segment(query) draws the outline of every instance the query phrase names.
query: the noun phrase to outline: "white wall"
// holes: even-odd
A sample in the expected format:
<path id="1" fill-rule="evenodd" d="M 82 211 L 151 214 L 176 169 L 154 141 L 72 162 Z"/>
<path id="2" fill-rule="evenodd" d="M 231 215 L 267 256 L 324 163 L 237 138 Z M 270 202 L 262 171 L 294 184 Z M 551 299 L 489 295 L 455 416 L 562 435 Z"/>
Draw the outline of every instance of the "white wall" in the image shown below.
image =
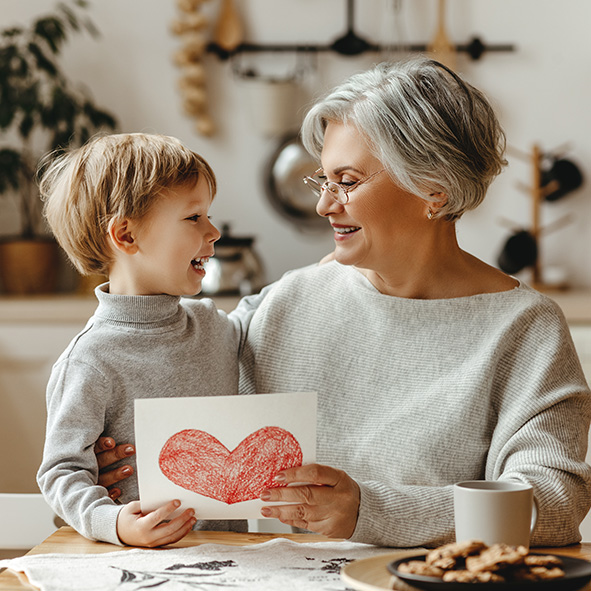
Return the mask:
<path id="1" fill-rule="evenodd" d="M 176 15 L 175 0 L 94 0 L 90 12 L 102 35 L 98 41 L 84 35 L 71 40 L 64 54 L 64 66 L 71 76 L 87 85 L 99 104 L 115 112 L 124 131 L 153 131 L 177 136 L 192 148 L 206 155 L 219 177 L 219 192 L 212 211 L 215 222 L 230 222 L 236 234 L 257 236 L 256 246 L 266 266 L 269 281 L 278 278 L 285 270 L 315 261 L 332 248 L 330 232 L 302 232 L 276 214 L 264 197 L 263 170 L 279 140 L 262 137 L 254 128 L 244 103 L 244 83 L 233 78 L 230 66 L 211 55 L 206 58 L 211 111 L 220 131 L 213 139 L 205 139 L 192 132 L 192 123 L 181 112 L 177 81 L 179 73 L 170 58 L 180 44 L 168 27 Z M 591 39 L 586 31 L 591 18 L 591 2 L 586 0 L 448 0 L 449 31 L 456 42 L 466 42 L 475 34 L 492 43 L 515 43 L 517 52 L 485 55 L 478 63 L 461 56 L 457 67 L 467 79 L 484 90 L 497 107 L 511 146 L 527 152 L 535 141 L 548 151 L 568 143 L 571 156 L 591 178 L 591 119 L 588 112 L 591 89 Z M 235 0 L 243 15 L 249 42 L 329 43 L 345 31 L 345 0 Z M 516 182 L 528 183 L 531 173 L 527 163 L 509 154 L 510 166 L 492 187 L 485 203 L 459 223 L 460 242 L 465 248 L 493 264 L 509 232 L 498 220 L 501 215 L 520 225 L 529 226 L 530 199 L 516 188 Z M 542 261 L 564 266 L 573 285 L 591 286 L 591 182 L 562 201 L 544 207 L 544 224 L 573 212 L 574 223 L 542 240 Z M 392 31 L 403 30 L 403 42 L 425 42 L 434 32 L 435 0 L 402 0 L 401 18 L 394 21 L 391 11 L 397 0 L 357 0 L 356 32 L 376 42 L 392 38 Z M 316 71 L 305 78 L 301 102 L 302 112 L 311 95 L 329 88 L 351 73 L 367 67 L 382 58 L 374 53 L 353 59 L 321 53 L 318 58 Z M 27 22 L 55 4 L 50 0 L 1 0 L 0 27 Z M 273 60 L 273 67 L 288 72 L 294 65 L 290 55 Z M 10 231 L 10 211 L 0 209 L 0 234 Z M 215 20 L 221 1 L 211 0 L 203 8 Z M 268 67 L 269 60 L 251 62 Z"/>

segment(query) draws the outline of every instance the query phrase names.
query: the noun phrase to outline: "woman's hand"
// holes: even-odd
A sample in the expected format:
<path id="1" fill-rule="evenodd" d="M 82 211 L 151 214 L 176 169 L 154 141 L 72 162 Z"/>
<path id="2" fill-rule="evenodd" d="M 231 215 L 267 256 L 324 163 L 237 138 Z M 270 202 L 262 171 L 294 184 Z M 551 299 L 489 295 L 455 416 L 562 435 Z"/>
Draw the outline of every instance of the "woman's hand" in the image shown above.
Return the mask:
<path id="1" fill-rule="evenodd" d="M 285 484 L 306 482 L 310 484 L 268 489 L 261 494 L 261 500 L 268 502 L 287 502 L 296 504 L 276 506 L 266 506 L 260 511 L 264 517 L 273 517 L 288 525 L 302 528 L 334 538 L 348 538 L 352 536 L 357 522 L 360 499 L 360 492 L 358 484 L 343 471 L 317 464 L 311 464 L 284 470 L 275 477 L 275 481 Z"/>
<path id="2" fill-rule="evenodd" d="M 177 517 L 169 521 L 165 521 L 181 506 L 180 501 L 174 500 L 146 514 L 141 513 L 140 501 L 133 501 L 124 506 L 119 513 L 117 520 L 117 533 L 119 538 L 124 544 L 151 548 L 176 542 L 183 538 L 192 528 L 196 522 L 193 508 L 184 511 Z"/>
<path id="3" fill-rule="evenodd" d="M 110 498 L 114 500 L 118 498 L 121 494 L 120 489 L 112 486 L 125 479 L 133 474 L 133 468 L 129 465 L 124 465 L 112 470 L 104 470 L 119 460 L 129 457 L 135 454 L 135 450 L 133 446 L 129 444 L 116 445 L 115 441 L 109 437 L 102 437 L 98 439 L 94 449 L 100 473 L 99 474 L 98 484 L 108 489 Z"/>

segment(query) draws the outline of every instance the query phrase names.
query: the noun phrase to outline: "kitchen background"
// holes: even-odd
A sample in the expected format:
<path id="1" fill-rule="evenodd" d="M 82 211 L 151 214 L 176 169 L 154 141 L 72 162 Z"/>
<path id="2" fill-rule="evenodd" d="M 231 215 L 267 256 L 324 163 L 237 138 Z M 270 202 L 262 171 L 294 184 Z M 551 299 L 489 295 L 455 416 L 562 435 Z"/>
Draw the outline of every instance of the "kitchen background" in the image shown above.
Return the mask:
<path id="1" fill-rule="evenodd" d="M 281 133 L 270 135 L 259 126 L 248 99 L 255 83 L 235 74 L 251 69 L 264 76 L 287 77 L 296 70 L 303 70 L 297 81 L 291 124 L 281 130 L 295 129 L 311 100 L 347 76 L 387 57 L 400 57 L 402 53 L 367 53 L 353 58 L 330 52 L 319 53 L 315 59 L 296 60 L 293 54 L 252 54 L 226 62 L 211 54 L 205 54 L 208 109 L 217 131 L 210 139 L 195 132 L 194 123 L 182 110 L 182 97 L 178 87 L 180 72 L 172 57 L 182 46 L 180 38 L 171 32 L 171 24 L 180 14 L 175 0 L 103 0 L 91 2 L 88 13 L 101 33 L 97 39 L 85 34 L 72 35 L 64 47 L 61 63 L 71 79 L 85 85 L 99 105 L 117 116 L 121 132 L 144 131 L 174 135 L 210 160 L 219 178 L 219 191 L 211 214 L 218 225 L 229 223 L 234 235 L 256 237 L 254 245 L 263 262 L 267 281 L 277 280 L 286 270 L 315 262 L 332 249 L 332 238 L 327 223 L 308 228 L 285 218 L 270 204 L 265 191 L 265 174 L 269 161 L 281 142 Z M 446 28 L 454 43 L 467 43 L 476 35 L 489 44 L 514 44 L 514 52 L 488 52 L 478 62 L 461 53 L 457 58 L 457 70 L 491 97 L 509 138 L 509 167 L 495 182 L 484 204 L 458 223 L 460 245 L 493 265 L 513 229 L 531 226 L 531 197 L 519 186 L 531 184 L 532 166 L 527 156 L 536 142 L 544 152 L 566 157 L 576 163 L 585 177 L 590 177 L 591 147 L 589 99 L 591 92 L 591 39 L 586 31 L 591 18 L 591 2 L 583 0 L 447 0 Z M 245 40 L 254 43 L 329 44 L 346 32 L 346 0 L 233 0 L 244 26 Z M 591 182 L 559 201 L 542 204 L 542 226 L 549 226 L 568 215 L 573 219 L 543 235 L 540 244 L 542 265 L 577 286 L 591 286 Z M 355 6 L 355 31 L 361 37 L 384 46 L 429 41 L 436 34 L 437 0 L 358 0 Z M 0 26 L 26 24 L 56 5 L 51 0 L 1 0 Z M 14 232 L 16 213 L 7 199 L 0 200 L 0 236 Z M 209 18 L 212 37 L 223 0 L 204 1 L 201 12 Z"/>
<path id="2" fill-rule="evenodd" d="M 214 223 L 231 225 L 233 235 L 255 237 L 254 246 L 264 266 L 267 281 L 277 280 L 286 270 L 316 262 L 333 248 L 329 225 L 296 223 L 279 213 L 268 199 L 266 189 L 268 164 L 289 132 L 293 134 L 312 99 L 350 75 L 386 58 L 403 56 L 396 45 L 427 43 L 436 33 L 437 0 L 357 0 L 354 13 L 355 33 L 373 43 L 391 47 L 389 51 L 350 57 L 323 51 L 314 58 L 296 60 L 293 54 L 254 54 L 226 62 L 207 52 L 203 59 L 207 84 L 208 113 L 217 129 L 210 138 L 195 132 L 195 122 L 183 112 L 179 82 L 181 71 L 172 58 L 184 45 L 170 27 L 180 15 L 176 0 L 94 0 L 87 11 L 101 34 L 96 39 L 86 34 L 72 35 L 64 47 L 61 63 L 70 79 L 85 86 L 99 106 L 114 114 L 123 132 L 156 132 L 175 136 L 207 158 L 218 175 L 219 189 L 212 211 Z M 470 82 L 484 90 L 496 107 L 509 139 L 509 166 L 494 183 L 484 204 L 458 223 L 460 245 L 493 265 L 512 231 L 532 224 L 532 198 L 526 189 L 532 184 L 531 150 L 536 143 L 545 153 L 573 160 L 586 180 L 591 176 L 591 120 L 589 110 L 591 91 L 591 38 L 587 32 L 591 16 L 590 0 L 447 0 L 446 27 L 453 42 L 464 45 L 477 35 L 487 44 L 515 46 L 512 52 L 486 52 L 478 62 L 461 53 L 457 58 L 457 70 Z M 34 476 L 41 456 L 45 416 L 44 390 L 51 366 L 71 338 L 83 327 L 95 304 L 93 297 L 68 297 L 0 299 L 0 492 L 35 492 Z M 567 317 L 588 377 L 591 373 L 591 183 L 587 182 L 558 201 L 541 203 L 541 226 L 549 229 L 540 239 L 542 269 L 576 289 L 561 296 L 569 305 Z M 347 0 L 233 0 L 243 23 L 245 41 L 261 44 L 330 44 L 347 32 Z M 251 108 L 265 104 L 260 101 L 249 102 L 258 81 L 237 75 L 252 70 L 261 77 L 288 78 L 297 70 L 297 83 L 288 96 L 295 100 L 282 125 L 272 130 L 264 127 L 272 121 Z M 27 24 L 55 7 L 53 0 L 0 0 L 0 29 Z M 18 214 L 10 200 L 0 198 L 0 238 L 18 232 Z M 201 10 L 209 19 L 211 36 L 224 0 L 206 0 Z M 75 288 L 73 271 L 62 279 L 61 290 Z M 591 540 L 591 521 L 588 517 L 584 539 Z M 527 269 L 519 275 L 527 281 L 532 277 Z M 268 114 L 280 102 L 262 108 Z M 230 310 L 234 302 L 223 302 Z"/>

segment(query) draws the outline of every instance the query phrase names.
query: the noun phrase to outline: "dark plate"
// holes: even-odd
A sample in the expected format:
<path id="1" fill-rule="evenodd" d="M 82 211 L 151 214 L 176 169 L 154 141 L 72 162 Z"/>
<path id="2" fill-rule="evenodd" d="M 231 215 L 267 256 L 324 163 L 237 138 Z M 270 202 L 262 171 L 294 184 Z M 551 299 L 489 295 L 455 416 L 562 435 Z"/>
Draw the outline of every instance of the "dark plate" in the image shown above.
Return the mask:
<path id="1" fill-rule="evenodd" d="M 389 571 L 403 581 L 412 586 L 428 591 L 452 591 L 465 590 L 476 585 L 480 588 L 493 588 L 500 591 L 531 589 L 542 589 L 550 591 L 566 591 L 579 589 L 591 580 L 591 562 L 573 557 L 554 555 L 562 560 L 562 567 L 565 572 L 565 576 L 559 579 L 535 581 L 525 581 L 501 583 L 468 583 L 444 582 L 439 578 L 398 572 L 399 565 L 413 560 L 425 561 L 425 555 L 407 557 L 391 562 L 388 566 Z"/>

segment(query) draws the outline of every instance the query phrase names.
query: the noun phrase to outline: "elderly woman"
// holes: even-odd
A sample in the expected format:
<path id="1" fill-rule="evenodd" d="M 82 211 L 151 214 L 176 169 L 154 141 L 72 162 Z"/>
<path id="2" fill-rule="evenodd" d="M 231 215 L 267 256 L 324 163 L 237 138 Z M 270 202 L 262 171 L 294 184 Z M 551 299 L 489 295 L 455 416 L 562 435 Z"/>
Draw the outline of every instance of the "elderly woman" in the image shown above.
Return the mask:
<path id="1" fill-rule="evenodd" d="M 265 514 L 297 527 L 355 541 L 391 546 L 434 546 L 454 539 L 452 484 L 469 479 L 514 479 L 532 485 L 540 509 L 532 545 L 562 545 L 580 541 L 578 527 L 591 503 L 591 468 L 584 462 L 591 411 L 591 397 L 561 311 L 550 299 L 462 250 L 457 242 L 455 221 L 481 203 L 491 182 L 504 166 L 504 133 L 483 94 L 436 61 L 423 58 L 381 65 L 351 78 L 314 105 L 301 128 L 304 144 L 322 166 L 306 183 L 319 196 L 317 211 L 334 228 L 334 261 L 290 272 L 257 295 L 245 299 L 233 314 L 248 328 L 241 358 L 241 393 L 318 391 L 317 464 L 286 470 L 277 477 L 283 483 L 312 483 L 264 491 Z"/>

